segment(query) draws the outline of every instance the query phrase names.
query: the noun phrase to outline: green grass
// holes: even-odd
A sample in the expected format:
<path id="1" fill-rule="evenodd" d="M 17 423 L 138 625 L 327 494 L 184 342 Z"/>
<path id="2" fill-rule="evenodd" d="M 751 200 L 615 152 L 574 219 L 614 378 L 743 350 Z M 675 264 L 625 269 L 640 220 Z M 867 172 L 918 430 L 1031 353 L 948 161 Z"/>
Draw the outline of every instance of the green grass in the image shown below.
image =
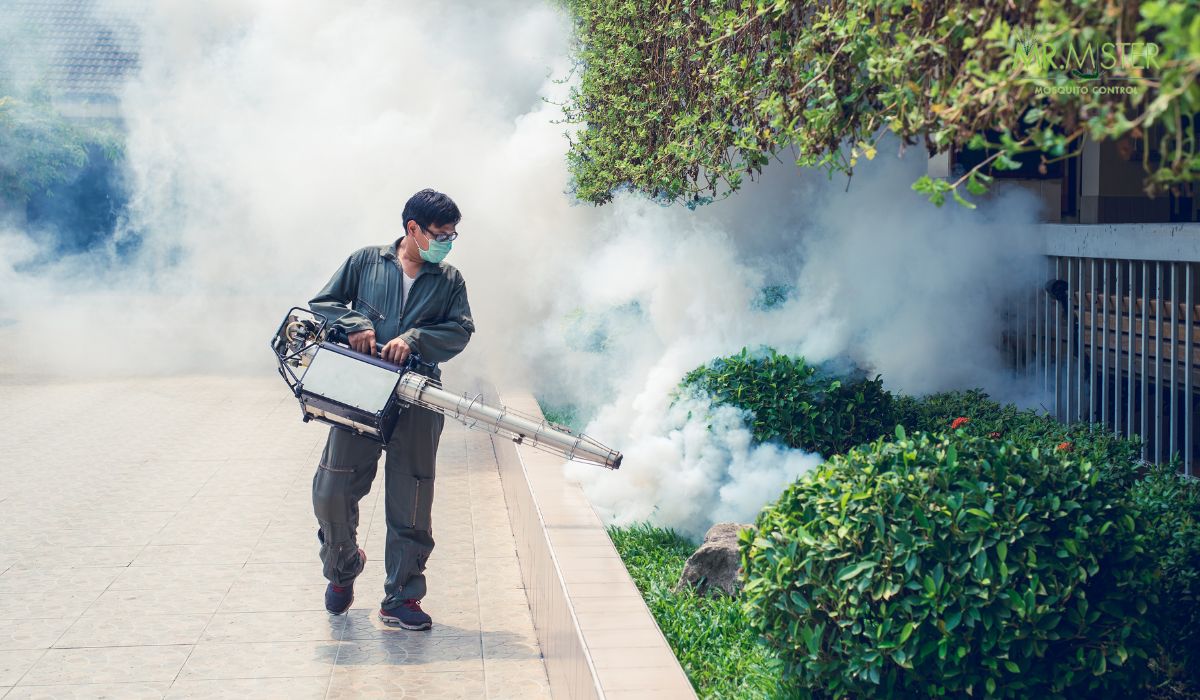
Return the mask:
<path id="1" fill-rule="evenodd" d="M 647 523 L 627 527 L 609 527 L 608 532 L 644 599 L 700 697 L 731 700 L 770 699 L 780 697 L 778 664 L 771 650 L 759 642 L 750 629 L 739 600 L 725 596 L 699 597 L 689 590 L 676 595 L 669 590 L 677 581 L 686 560 L 698 546 L 671 530 L 654 527 Z"/>

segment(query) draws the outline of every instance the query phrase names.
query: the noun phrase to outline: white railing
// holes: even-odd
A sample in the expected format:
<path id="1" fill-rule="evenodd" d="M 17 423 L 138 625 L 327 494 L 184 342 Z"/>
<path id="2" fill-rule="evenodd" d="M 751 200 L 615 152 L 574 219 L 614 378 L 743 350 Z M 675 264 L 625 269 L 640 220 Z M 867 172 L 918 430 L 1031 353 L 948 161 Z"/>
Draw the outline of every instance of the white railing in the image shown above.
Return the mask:
<path id="1" fill-rule="evenodd" d="M 1143 438 L 1143 459 L 1160 462 L 1179 454 L 1185 473 L 1195 475 L 1200 457 L 1197 420 L 1200 395 L 1200 224 L 1134 224 L 1126 225 L 1045 225 L 1046 281 L 1025 298 L 1009 306 L 1003 343 L 1014 369 L 1037 381 L 1053 400 L 1052 411 L 1060 421 L 1100 423 L 1123 435 Z"/>

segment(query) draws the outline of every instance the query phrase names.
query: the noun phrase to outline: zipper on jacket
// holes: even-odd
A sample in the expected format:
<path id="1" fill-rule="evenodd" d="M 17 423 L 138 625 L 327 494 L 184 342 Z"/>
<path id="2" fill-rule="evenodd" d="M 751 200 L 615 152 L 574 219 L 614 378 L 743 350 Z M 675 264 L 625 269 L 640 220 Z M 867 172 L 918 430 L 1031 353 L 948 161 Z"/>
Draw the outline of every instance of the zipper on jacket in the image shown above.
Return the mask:
<path id="1" fill-rule="evenodd" d="M 361 298 L 358 298 L 356 301 L 364 307 L 370 312 L 376 315 L 379 320 L 386 320 L 386 316 L 381 313 L 377 309 Z"/>
<path id="2" fill-rule="evenodd" d="M 417 520 L 417 511 L 419 500 L 419 491 L 422 480 L 418 477 L 414 477 L 416 484 L 414 490 L 412 516 L 412 522 L 410 527 L 415 528 Z"/>

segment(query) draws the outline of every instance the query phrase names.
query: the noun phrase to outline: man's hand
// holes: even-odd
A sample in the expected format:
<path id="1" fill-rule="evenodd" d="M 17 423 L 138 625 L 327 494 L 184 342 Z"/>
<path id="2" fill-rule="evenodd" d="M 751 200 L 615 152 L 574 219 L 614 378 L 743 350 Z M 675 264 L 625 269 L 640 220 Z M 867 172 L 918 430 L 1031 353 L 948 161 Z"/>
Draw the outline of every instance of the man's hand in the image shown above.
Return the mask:
<path id="1" fill-rule="evenodd" d="M 411 352 L 411 348 L 403 338 L 397 337 L 388 342 L 382 349 L 380 353 L 381 357 L 386 361 L 397 365 L 401 364 L 407 359 Z"/>
<path id="2" fill-rule="evenodd" d="M 373 356 L 375 355 L 376 338 L 374 329 L 365 330 L 353 332 L 348 334 L 348 340 L 352 348 L 359 352 Z"/>

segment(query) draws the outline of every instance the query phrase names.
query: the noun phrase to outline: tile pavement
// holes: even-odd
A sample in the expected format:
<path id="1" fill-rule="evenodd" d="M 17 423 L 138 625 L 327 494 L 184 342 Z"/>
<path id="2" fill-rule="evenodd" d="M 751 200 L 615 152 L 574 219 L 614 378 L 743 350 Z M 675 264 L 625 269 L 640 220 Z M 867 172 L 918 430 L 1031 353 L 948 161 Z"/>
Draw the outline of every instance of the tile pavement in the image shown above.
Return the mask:
<path id="1" fill-rule="evenodd" d="M 371 698 L 549 698 L 548 681 L 521 580 L 498 471 L 489 438 L 448 420 L 440 449 L 434 509 L 435 549 L 426 569 L 430 591 L 422 605 L 435 619 L 434 629 L 424 633 L 385 628 L 373 615 L 382 594 L 383 470 L 362 505 L 360 540 L 370 556 L 349 615 L 331 618 L 325 612 L 309 486 L 327 429 L 300 421 L 298 405 L 274 378 L 180 377 L 79 382 L 0 373 L 0 698 Z"/>

